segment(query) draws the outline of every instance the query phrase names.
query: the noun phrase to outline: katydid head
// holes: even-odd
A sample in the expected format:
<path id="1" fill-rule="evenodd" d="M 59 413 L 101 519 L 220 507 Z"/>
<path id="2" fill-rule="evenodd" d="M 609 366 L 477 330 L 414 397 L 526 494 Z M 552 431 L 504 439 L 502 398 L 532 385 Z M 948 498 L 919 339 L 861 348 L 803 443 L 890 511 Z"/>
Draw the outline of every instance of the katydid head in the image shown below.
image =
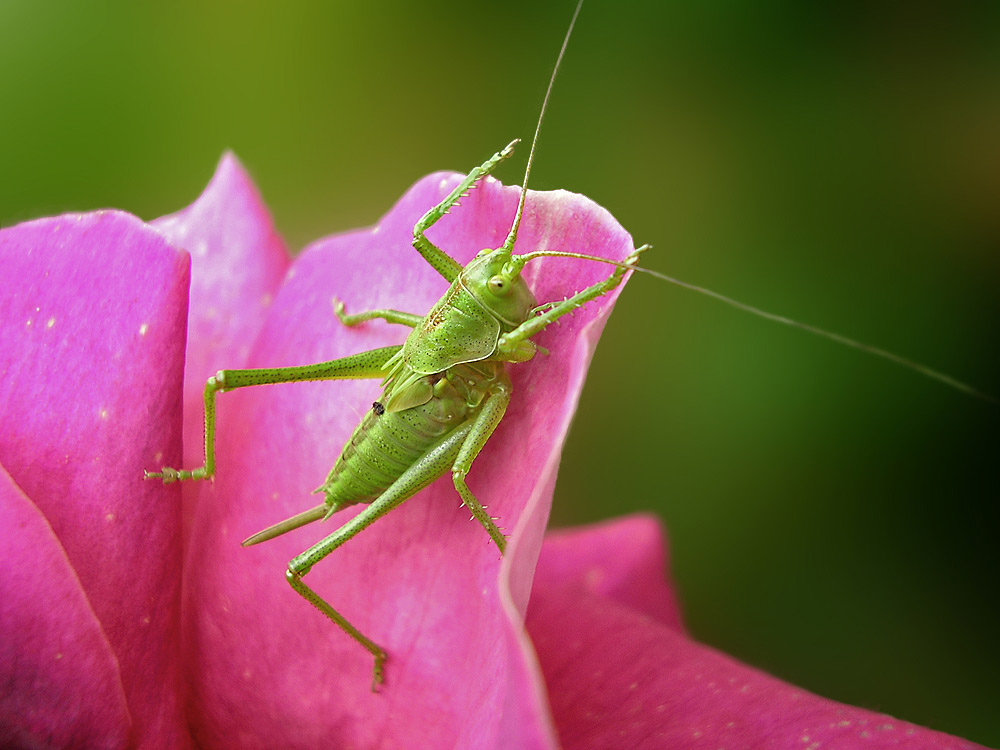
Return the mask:
<path id="1" fill-rule="evenodd" d="M 527 320 L 537 303 L 531 291 L 520 275 L 528 256 L 515 256 L 513 251 L 524 207 L 528 181 L 541 126 L 557 73 L 582 4 L 579 0 L 565 37 L 549 82 L 537 123 L 529 154 L 517 209 L 509 234 L 500 248 L 482 250 L 472 262 L 464 268 L 459 277 L 460 284 L 482 305 L 502 322 L 514 327 Z M 518 141 L 513 141 L 503 152 L 506 156 Z"/>
<path id="2" fill-rule="evenodd" d="M 484 250 L 460 273 L 459 280 L 462 286 L 487 310 L 502 322 L 515 327 L 525 321 L 537 303 L 532 292 L 520 275 L 523 264 L 504 247 L 492 250 Z"/>

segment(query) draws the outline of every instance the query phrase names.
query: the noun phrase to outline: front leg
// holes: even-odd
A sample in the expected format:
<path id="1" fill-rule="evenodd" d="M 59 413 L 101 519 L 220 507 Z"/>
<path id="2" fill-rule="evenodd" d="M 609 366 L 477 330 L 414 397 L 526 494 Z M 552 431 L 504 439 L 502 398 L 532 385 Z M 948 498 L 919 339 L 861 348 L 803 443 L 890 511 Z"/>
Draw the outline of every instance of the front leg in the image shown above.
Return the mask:
<path id="1" fill-rule="evenodd" d="M 431 266 L 450 282 L 454 282 L 464 267 L 437 247 L 426 238 L 424 233 L 435 223 L 473 187 L 476 182 L 489 174 L 503 160 L 512 155 L 515 146 L 520 140 L 515 140 L 478 167 L 472 170 L 452 192 L 439 204 L 428 211 L 414 226 L 412 244 Z"/>
<path id="2" fill-rule="evenodd" d="M 364 321 L 375 319 L 383 319 L 390 323 L 400 324 L 413 328 L 421 323 L 423 317 L 418 315 L 390 309 L 378 309 L 350 315 L 346 313 L 344 302 L 335 297 L 333 301 L 334 312 L 338 318 L 345 326 L 352 327 Z"/>
<path id="3" fill-rule="evenodd" d="M 208 379 L 204 392 L 205 457 L 203 465 L 192 470 L 187 470 L 164 467 L 158 472 L 145 472 L 145 478 L 160 478 L 166 483 L 191 479 L 209 479 L 215 474 L 215 457 L 216 393 L 245 387 L 292 382 L 341 379 L 383 378 L 385 374 L 382 369 L 385 363 L 400 350 L 400 345 L 373 350 L 326 362 L 304 366 L 234 370 L 222 370 Z"/>
<path id="4" fill-rule="evenodd" d="M 628 269 L 620 265 L 608 278 L 589 287 L 560 302 L 550 304 L 550 309 L 526 321 L 509 333 L 501 335 L 498 344 L 498 354 L 507 361 L 523 361 L 525 346 L 529 339 L 563 316 L 617 287 Z M 650 246 L 644 245 L 636 250 L 625 261 L 625 265 L 633 265 Z"/>

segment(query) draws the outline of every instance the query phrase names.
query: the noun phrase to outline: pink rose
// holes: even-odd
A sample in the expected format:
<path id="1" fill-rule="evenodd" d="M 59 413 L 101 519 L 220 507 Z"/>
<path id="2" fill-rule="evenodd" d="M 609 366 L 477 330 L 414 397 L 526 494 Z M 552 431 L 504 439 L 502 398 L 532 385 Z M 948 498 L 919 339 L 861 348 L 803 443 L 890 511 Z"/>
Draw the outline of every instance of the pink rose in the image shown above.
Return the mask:
<path id="1" fill-rule="evenodd" d="M 101 212 L 39 220 L 0 231 L 2 420 L 0 447 L 0 629 L 0 745 L 16 747 L 127 747 L 273 748 L 356 747 L 569 748 L 972 748 L 971 743 L 804 693 L 687 638 L 664 570 L 665 546 L 655 521 L 641 517 L 543 537 L 561 448 L 594 347 L 620 288 L 535 338 L 552 353 L 511 368 L 516 391 L 508 414 L 470 473 L 470 487 L 507 529 L 511 541 L 504 559 L 460 504 L 449 477 L 443 478 L 316 566 L 306 581 L 390 653 L 382 692 L 370 693 L 371 657 L 291 591 L 283 577 L 288 560 L 343 522 L 352 510 L 247 550 L 239 540 L 318 501 L 309 494 L 322 481 L 360 415 L 379 394 L 377 381 L 303 383 L 234 391 L 219 398 L 218 474 L 214 482 L 167 486 L 142 480 L 143 469 L 201 463 L 201 386 L 216 369 L 304 364 L 403 341 L 407 329 L 375 321 L 348 330 L 332 315 L 333 294 L 353 312 L 382 306 L 423 313 L 447 286 L 409 245 L 413 222 L 461 179 L 441 173 L 421 179 L 374 228 L 317 241 L 291 263 L 253 186 L 234 158 L 226 156 L 205 194 L 184 212 L 146 224 L 122 212 Z M 633 241 L 607 212 L 577 194 L 531 193 L 518 247 L 587 252 L 623 260 Z M 489 179 L 428 234 L 461 263 L 504 240 L 518 192 Z M 525 276 L 540 300 L 559 299 L 610 274 L 603 264 L 545 257 L 528 265 Z"/>

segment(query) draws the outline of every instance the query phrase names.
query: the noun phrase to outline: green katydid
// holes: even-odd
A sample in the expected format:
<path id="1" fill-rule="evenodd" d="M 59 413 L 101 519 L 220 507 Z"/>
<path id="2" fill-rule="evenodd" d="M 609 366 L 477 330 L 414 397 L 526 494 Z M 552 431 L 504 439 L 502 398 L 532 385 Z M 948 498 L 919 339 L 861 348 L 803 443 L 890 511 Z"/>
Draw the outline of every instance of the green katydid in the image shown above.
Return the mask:
<path id="1" fill-rule="evenodd" d="M 211 478 L 215 472 L 215 399 L 218 392 L 253 386 L 314 380 L 382 378 L 385 392 L 362 419 L 322 486 L 324 502 L 247 538 L 243 546 L 260 543 L 317 520 L 325 520 L 348 505 L 368 504 L 359 514 L 289 562 L 286 576 L 292 587 L 374 656 L 373 690 L 382 682 L 387 653 L 304 583 L 302 578 L 322 559 L 450 469 L 457 493 L 502 552 L 506 543 L 504 535 L 466 485 L 465 475 L 503 417 L 513 389 L 505 364 L 528 361 L 538 350 L 531 338 L 564 315 L 618 287 L 628 269 L 647 271 L 634 265 L 648 246 L 639 247 L 623 264 L 579 253 L 531 252 L 519 255 L 514 252 L 535 145 L 543 116 L 539 116 L 518 205 L 508 236 L 499 248 L 484 250 L 465 268 L 429 241 L 424 233 L 481 180 L 512 154 L 516 140 L 476 168 L 439 204 L 429 209 L 413 229 L 413 245 L 426 261 L 451 284 L 446 294 L 424 315 L 385 309 L 348 314 L 339 302 L 334 312 L 346 326 L 377 319 L 413 328 L 405 343 L 317 364 L 269 369 L 223 370 L 208 380 L 205 389 L 205 464 L 189 471 L 167 467 L 147 475 L 167 482 Z M 520 274 L 526 263 L 538 257 L 556 255 L 617 265 L 609 277 L 559 302 L 538 305 Z M 654 273 L 659 278 L 702 292 L 759 315 L 816 333 L 904 364 L 958 388 L 992 400 L 965 385 L 892 354 L 736 302 L 712 292 Z M 578 5 L 558 58 L 541 110 L 544 115 L 552 85 L 579 9 Z M 387 472 L 376 465 L 395 467 Z"/>
<path id="2" fill-rule="evenodd" d="M 268 369 L 224 370 L 209 378 L 204 391 L 205 427 L 205 464 L 190 471 L 166 467 L 145 476 L 170 481 L 211 478 L 215 472 L 215 400 L 217 392 L 252 386 L 313 380 L 383 378 L 384 394 L 364 416 L 321 488 L 325 502 L 245 539 L 244 546 L 260 543 L 358 503 L 368 503 L 366 508 L 327 537 L 290 561 L 286 577 L 292 587 L 374 656 L 373 691 L 382 681 L 387 654 L 302 581 L 313 566 L 355 535 L 450 469 L 461 500 L 503 553 L 506 543 L 503 533 L 469 489 L 464 477 L 504 415 L 513 388 L 505 364 L 531 360 L 538 350 L 531 338 L 566 314 L 614 289 L 648 246 L 637 249 L 623 264 L 585 254 L 538 251 L 519 255 L 514 253 L 535 144 L 554 79 L 580 8 L 581 0 L 565 37 L 539 117 L 516 212 L 508 236 L 499 248 L 482 250 L 465 268 L 428 240 L 424 233 L 479 182 L 513 153 L 516 140 L 471 171 L 443 201 L 426 212 L 413 229 L 413 246 L 451 286 L 425 316 L 394 310 L 373 310 L 351 315 L 337 302 L 334 313 L 348 327 L 376 318 L 413 328 L 404 345 L 386 347 L 318 364 Z M 603 262 L 618 266 L 607 278 L 558 302 L 539 305 L 521 275 L 526 262 L 553 255 Z"/>
<path id="3" fill-rule="evenodd" d="M 483 250 L 464 268 L 428 240 L 424 233 L 477 182 L 513 153 L 514 142 L 472 171 L 444 201 L 427 212 L 414 229 L 414 247 L 452 285 L 425 316 L 394 310 L 372 310 L 349 316 L 338 302 L 334 312 L 348 327 L 377 318 L 413 328 L 404 345 L 386 347 L 314 365 L 266 369 L 225 370 L 208 379 L 205 390 L 205 463 L 192 471 L 167 468 L 146 475 L 169 481 L 211 478 L 215 472 L 215 400 L 217 392 L 252 386 L 309 380 L 383 378 L 385 391 L 360 422 L 320 490 L 325 502 L 247 538 L 243 546 L 260 543 L 359 503 L 369 503 L 367 507 L 330 535 L 290 561 L 287 573 L 289 584 L 374 656 L 373 689 L 382 682 L 386 651 L 362 633 L 301 580 L 317 562 L 450 469 L 461 500 L 503 553 L 506 543 L 504 535 L 468 487 L 465 479 L 474 461 L 501 420 L 511 397 L 512 385 L 505 363 L 529 361 L 539 351 L 530 338 L 571 311 L 615 288 L 646 247 L 639 248 L 607 278 L 559 302 L 539 306 L 520 274 L 526 263 L 550 252 L 513 253 L 525 190 L 511 231 L 501 247 Z M 576 258 L 606 260 L 580 254 L 569 254 Z"/>

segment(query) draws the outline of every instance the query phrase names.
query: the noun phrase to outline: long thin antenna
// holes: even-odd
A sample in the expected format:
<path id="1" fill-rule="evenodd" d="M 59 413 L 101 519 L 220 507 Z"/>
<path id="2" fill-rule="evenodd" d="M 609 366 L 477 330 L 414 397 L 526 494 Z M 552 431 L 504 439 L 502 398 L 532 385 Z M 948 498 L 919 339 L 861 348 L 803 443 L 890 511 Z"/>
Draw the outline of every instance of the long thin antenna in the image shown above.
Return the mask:
<path id="1" fill-rule="evenodd" d="M 524 206 L 528 181 L 535 151 L 542 123 L 547 107 L 557 73 L 559 69 L 576 21 L 583 4 L 583 0 L 579 0 L 566 33 L 551 76 L 538 119 L 528 158 L 525 174 L 515 218 L 509 234 L 502 247 L 512 253 Z"/>
<path id="2" fill-rule="evenodd" d="M 915 361 L 851 338 L 777 314 L 769 312 L 698 285 L 686 282 L 657 271 L 600 257 L 576 253 L 555 251 L 537 251 L 518 257 L 525 263 L 538 257 L 566 257 L 596 261 L 647 274 L 685 289 L 702 294 L 753 315 L 815 335 L 904 367 L 970 396 L 1000 406 L 1000 399 L 989 393 L 976 388 L 953 377 Z"/>
<path id="3" fill-rule="evenodd" d="M 789 326 L 886 360 L 916 372 L 966 394 L 993 404 L 1000 405 L 1000 399 L 939 371 L 917 362 L 885 350 L 824 329 L 794 320 L 778 314 L 768 312 L 713 291 L 666 275 L 649 269 L 635 267 L 634 270 L 646 273 L 678 286 L 710 297 L 741 310 L 773 322 Z"/>

